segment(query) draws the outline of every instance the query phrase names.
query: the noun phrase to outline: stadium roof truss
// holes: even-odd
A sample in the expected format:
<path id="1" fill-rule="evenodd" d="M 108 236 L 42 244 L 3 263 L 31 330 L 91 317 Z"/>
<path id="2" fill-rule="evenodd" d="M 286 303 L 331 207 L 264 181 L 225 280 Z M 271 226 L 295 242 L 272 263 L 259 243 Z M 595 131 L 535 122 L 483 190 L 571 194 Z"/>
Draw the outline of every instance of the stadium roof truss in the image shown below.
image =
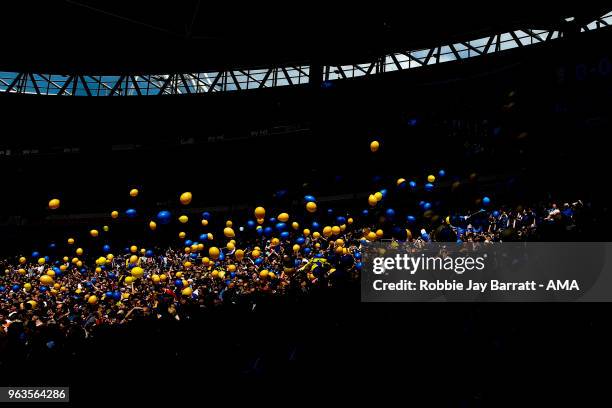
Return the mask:
<path id="1" fill-rule="evenodd" d="M 512 31 L 494 34 L 473 40 L 436 46 L 431 48 L 398 52 L 386 55 L 369 62 L 347 65 L 326 65 L 319 69 L 312 69 L 309 64 L 296 64 L 265 68 L 193 73 L 104 75 L 73 74 L 69 75 L 22 72 L 0 72 L 0 93 L 12 93 L 46 95 L 111 96 L 198 94 L 308 84 L 311 80 L 311 75 L 317 75 L 319 82 L 325 82 L 411 69 L 453 61 L 462 60 L 550 41 L 563 37 L 563 32 L 555 30 L 520 29 Z M 591 31 L 612 25 L 612 11 L 579 28 L 581 32 Z"/>

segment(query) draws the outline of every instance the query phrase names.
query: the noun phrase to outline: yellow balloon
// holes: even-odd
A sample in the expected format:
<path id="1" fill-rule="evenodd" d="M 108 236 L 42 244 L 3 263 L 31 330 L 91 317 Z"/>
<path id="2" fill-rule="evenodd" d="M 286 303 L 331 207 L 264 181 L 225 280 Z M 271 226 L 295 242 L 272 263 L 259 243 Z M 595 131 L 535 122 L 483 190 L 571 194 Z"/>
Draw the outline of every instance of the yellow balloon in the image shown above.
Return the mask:
<path id="1" fill-rule="evenodd" d="M 321 234 L 317 231 L 316 231 L 312 234 L 313 238 L 317 239 L 320 238 Z"/>
<path id="2" fill-rule="evenodd" d="M 81 268 L 83 266 L 83 262 L 79 260 L 79 262 L 78 260 L 76 264 L 77 266 L 77 267 Z"/>
<path id="3" fill-rule="evenodd" d="M 192 288 L 190 287 L 184 287 L 186 288 L 182 289 L 181 294 L 185 296 L 191 296 L 193 292 Z"/>
<path id="4" fill-rule="evenodd" d="M 119 215 L 118 211 L 113 211 L 111 212 L 111 216 L 113 219 L 117 219 L 119 216 Z"/>
<path id="5" fill-rule="evenodd" d="M 327 237 L 331 235 L 332 233 L 332 227 L 328 226 L 325 226 L 323 230 L 323 236 Z"/>
<path id="6" fill-rule="evenodd" d="M 23 264 L 26 263 L 26 258 L 24 257 L 20 257 L 19 259 L 19 263 Z"/>
<path id="7" fill-rule="evenodd" d="M 445 222 L 448 224 L 451 224 L 450 220 L 450 216 L 448 216 L 445 218 Z"/>
<path id="8" fill-rule="evenodd" d="M 308 236 L 310 235 L 310 230 L 308 229 L 304 229 L 303 231 L 303 235 L 307 237 Z"/>
<path id="9" fill-rule="evenodd" d="M 381 192 L 376 192 L 374 195 L 377 201 L 381 201 L 383 198 L 383 196 Z"/>
<path id="10" fill-rule="evenodd" d="M 208 220 L 204 219 L 201 220 L 201 225 L 203 226 L 207 226 L 208 224 Z"/>
<path id="11" fill-rule="evenodd" d="M 372 141 L 370 144 L 370 150 L 373 152 L 377 152 L 380 146 L 379 142 L 377 141 Z"/>
<path id="12" fill-rule="evenodd" d="M 279 243 L 279 239 L 275 237 L 276 238 L 272 238 L 271 243 L 272 246 L 277 246 Z"/>
<path id="13" fill-rule="evenodd" d="M 227 246 L 226 246 L 229 251 L 233 251 L 235 249 L 235 245 L 232 241 L 228 242 Z"/>
<path id="14" fill-rule="evenodd" d="M 260 250 L 256 249 L 255 249 L 251 252 L 251 256 L 254 258 L 258 258 L 261 254 Z"/>
<path id="15" fill-rule="evenodd" d="M 235 235 L 233 228 L 227 227 L 224 229 L 224 233 L 225 237 L 229 238 L 233 238 Z"/>
<path id="16" fill-rule="evenodd" d="M 218 248 L 216 247 L 213 247 L 209 248 L 209 254 L 210 258 L 215 259 L 217 259 L 219 256 L 220 252 Z"/>
<path id="17" fill-rule="evenodd" d="M 20 275 L 24 275 L 26 274 L 26 270 L 22 268 L 21 267 L 18 271 L 19 276 Z"/>
<path id="18" fill-rule="evenodd" d="M 53 279 L 51 276 L 47 275 L 42 275 L 39 279 L 41 284 L 45 285 L 49 285 L 53 283 Z"/>
<path id="19" fill-rule="evenodd" d="M 342 229 L 338 226 L 333 226 L 332 229 L 332 233 L 333 235 L 337 235 L 340 234 L 341 230 Z"/>
<path id="20" fill-rule="evenodd" d="M 131 269 L 131 275 L 135 278 L 139 278 L 143 276 L 144 272 L 143 268 L 137 266 Z"/>
<path id="21" fill-rule="evenodd" d="M 265 209 L 262 207 L 258 207 L 254 210 L 254 214 L 257 219 L 263 219 L 265 216 Z"/>
<path id="22" fill-rule="evenodd" d="M 160 280 L 162 281 L 166 281 L 167 279 L 167 275 L 163 274 L 160 275 Z"/>
<path id="23" fill-rule="evenodd" d="M 29 282 L 24 284 L 24 289 L 27 291 L 31 290 L 32 287 L 30 283 Z"/>
<path id="24" fill-rule="evenodd" d="M 236 268 L 237 267 L 233 264 L 229 264 L 227 267 L 228 271 L 231 272 L 235 272 Z"/>
<path id="25" fill-rule="evenodd" d="M 93 237 L 98 237 L 99 233 L 97 230 L 93 229 L 90 231 L 90 235 Z"/>
<path id="26" fill-rule="evenodd" d="M 107 256 L 107 260 L 112 261 L 114 259 L 114 255 L 112 254 L 108 254 Z"/>
<path id="27" fill-rule="evenodd" d="M 376 240 L 377 236 L 376 233 L 371 231 L 371 232 L 368 233 L 367 238 L 369 241 L 373 241 Z"/>
<path id="28" fill-rule="evenodd" d="M 130 248 L 131 253 L 136 253 L 138 249 L 137 246 L 133 245 Z"/>
<path id="29" fill-rule="evenodd" d="M 378 202 L 375 195 L 369 195 L 368 200 L 368 204 L 373 207 L 374 206 L 376 206 Z"/>
<path id="30" fill-rule="evenodd" d="M 103 231 L 108 232 L 109 230 L 109 226 L 105 225 L 104 227 L 103 225 Z"/>
<path id="31" fill-rule="evenodd" d="M 384 235 L 383 230 L 379 229 L 378 229 L 375 234 L 377 234 L 375 235 L 379 238 L 382 238 Z"/>
<path id="32" fill-rule="evenodd" d="M 399 178 L 396 182 L 396 185 L 399 186 L 405 183 L 407 181 L 403 178 Z"/>
<path id="33" fill-rule="evenodd" d="M 124 281 L 126 284 L 130 284 L 134 282 L 135 278 L 131 276 L 127 276 Z"/>
<path id="34" fill-rule="evenodd" d="M 48 204 L 49 209 L 54 210 L 60 207 L 60 200 L 58 199 L 51 199 Z"/>
<path id="35" fill-rule="evenodd" d="M 244 255 L 244 251 L 242 249 L 238 249 L 234 254 L 235 258 L 239 261 L 243 259 Z"/>
<path id="36" fill-rule="evenodd" d="M 268 277 L 269 271 L 264 269 L 265 270 L 260 271 L 259 276 L 262 279 L 266 279 Z"/>
<path id="37" fill-rule="evenodd" d="M 101 273 L 102 269 L 100 267 L 96 267 L 95 270 L 96 273 Z"/>
<path id="38" fill-rule="evenodd" d="M 317 204 L 314 202 L 308 202 L 306 205 L 306 210 L 310 213 L 312 213 L 316 212 L 317 208 Z"/>
<path id="39" fill-rule="evenodd" d="M 156 222 L 152 221 L 150 221 L 149 226 L 149 228 L 153 231 L 155 231 L 157 227 L 157 226 Z"/>
<path id="40" fill-rule="evenodd" d="M 293 222 L 292 224 L 292 228 L 295 230 L 297 230 L 299 228 L 299 224 L 297 222 Z"/>
<path id="41" fill-rule="evenodd" d="M 30 300 L 26 302 L 31 305 L 32 309 L 35 309 L 37 306 L 37 302 L 34 300 Z"/>
<path id="42" fill-rule="evenodd" d="M 138 260 L 138 256 L 136 255 L 131 255 L 129 259 L 130 264 L 134 264 L 137 263 Z"/>
<path id="43" fill-rule="evenodd" d="M 180 200 L 181 204 L 185 205 L 189 205 L 191 203 L 192 199 L 192 193 L 190 192 L 185 192 L 180 195 Z"/>
<path id="44" fill-rule="evenodd" d="M 210 263 L 210 259 L 208 257 L 204 257 L 202 258 L 202 262 L 204 265 L 208 265 Z"/>
<path id="45" fill-rule="evenodd" d="M 344 246 L 345 244 L 344 240 L 342 239 L 338 239 L 335 241 L 335 245 L 338 246 Z"/>
<path id="46" fill-rule="evenodd" d="M 55 275 L 55 271 L 51 269 L 49 269 L 46 271 L 46 275 L 47 275 L 53 278 Z"/>
<path id="47" fill-rule="evenodd" d="M 184 232 L 179 232 L 178 236 L 179 236 L 180 239 L 184 239 L 186 237 L 186 233 Z"/>
<path id="48" fill-rule="evenodd" d="M 185 261 L 187 262 L 184 262 L 184 267 L 186 268 L 190 268 L 192 265 L 193 264 L 189 261 Z"/>
<path id="49" fill-rule="evenodd" d="M 300 249 L 300 245 L 296 244 L 294 244 L 293 247 L 293 251 L 297 253 Z"/>
<path id="50" fill-rule="evenodd" d="M 156 274 L 153 274 L 151 278 L 154 283 L 159 283 L 160 281 L 160 276 Z"/>
<path id="51" fill-rule="evenodd" d="M 353 218 L 348 218 L 347 222 L 350 226 L 354 221 Z"/>
<path id="52" fill-rule="evenodd" d="M 223 279 L 225 276 L 225 272 L 223 271 L 219 271 L 218 273 L 218 277 L 219 279 Z"/>
<path id="53" fill-rule="evenodd" d="M 289 215 L 286 213 L 282 213 L 278 215 L 277 219 L 282 222 L 287 222 L 289 218 Z"/>
<path id="54" fill-rule="evenodd" d="M 138 189 L 134 189 L 130 190 L 130 193 L 129 193 L 131 197 L 137 197 L 139 193 Z"/>
<path id="55" fill-rule="evenodd" d="M 211 275 L 213 278 L 217 278 L 219 274 L 219 271 L 215 270 L 213 271 L 212 271 Z"/>
<path id="56" fill-rule="evenodd" d="M 208 240 L 212 241 L 213 239 L 214 238 L 212 233 L 208 233 Z"/>
<path id="57" fill-rule="evenodd" d="M 188 217 L 185 215 L 181 215 L 179 218 L 179 222 L 184 224 L 188 222 Z"/>
<path id="58" fill-rule="evenodd" d="M 230 227 L 230 229 L 233 225 L 233 222 L 231 220 L 227 220 L 226 223 L 226 227 Z"/>
<path id="59" fill-rule="evenodd" d="M 38 259 L 38 264 L 41 265 L 45 264 L 46 261 L 45 258 L 42 257 Z"/>
<path id="60" fill-rule="evenodd" d="M 435 182 L 435 178 L 436 179 L 434 175 L 430 175 L 427 177 L 427 181 L 430 183 L 431 183 Z"/>

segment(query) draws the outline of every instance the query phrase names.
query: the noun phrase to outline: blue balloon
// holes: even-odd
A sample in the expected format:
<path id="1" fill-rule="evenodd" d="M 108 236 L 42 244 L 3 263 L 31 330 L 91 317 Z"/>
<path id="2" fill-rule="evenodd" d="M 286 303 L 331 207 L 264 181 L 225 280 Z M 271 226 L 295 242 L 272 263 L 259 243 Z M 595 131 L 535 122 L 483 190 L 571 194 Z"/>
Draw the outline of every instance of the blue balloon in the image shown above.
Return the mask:
<path id="1" fill-rule="evenodd" d="M 356 260 L 357 259 L 361 259 L 361 253 L 359 252 L 355 252 L 354 256 Z"/>
<path id="2" fill-rule="evenodd" d="M 270 219 L 269 217 L 269 222 L 272 223 L 276 222 L 276 218 L 275 217 L 271 217 Z"/>
<path id="3" fill-rule="evenodd" d="M 193 241 L 191 240 L 186 240 L 185 243 L 186 246 L 191 246 L 193 243 Z M 200 239 L 202 239 L 201 236 Z"/>
<path id="4" fill-rule="evenodd" d="M 235 278 L 236 274 L 235 272 L 231 272 L 230 275 L 231 278 Z"/>
<path id="5" fill-rule="evenodd" d="M 113 272 L 109 272 L 108 277 L 108 278 L 112 279 L 115 279 L 116 276 Z"/>
<path id="6" fill-rule="evenodd" d="M 432 183 L 426 183 L 424 186 L 424 187 L 426 191 L 430 191 L 433 190 L 434 186 Z"/>
<path id="7" fill-rule="evenodd" d="M 53 242 L 49 244 L 49 248 L 52 249 L 54 249 L 56 246 L 57 245 Z"/>
<path id="8" fill-rule="evenodd" d="M 409 184 L 410 188 L 414 188 L 412 189 L 416 188 L 417 184 L 415 181 L 410 181 Z"/>
<path id="9" fill-rule="evenodd" d="M 444 177 L 446 173 L 445 174 L 445 170 L 441 169 L 438 173 L 439 177 Z"/>
<path id="10" fill-rule="evenodd" d="M 416 222 L 416 217 L 415 217 L 412 215 L 408 215 L 406 218 L 406 219 L 408 223 L 412 223 Z"/>
<path id="11" fill-rule="evenodd" d="M 272 233 L 272 229 L 271 227 L 268 227 L 264 228 L 264 234 L 267 236 L 271 234 Z"/>
<path id="12" fill-rule="evenodd" d="M 257 228 L 256 231 L 258 235 L 262 235 L 263 233 L 263 228 Z"/>
<path id="13" fill-rule="evenodd" d="M 113 299 L 118 300 L 122 299 L 121 298 L 121 293 L 118 291 L 114 291 L 113 294 Z"/>
<path id="14" fill-rule="evenodd" d="M 303 237 L 299 237 L 296 239 L 296 243 L 301 245 L 302 244 L 305 242 L 305 238 Z"/>
<path id="15" fill-rule="evenodd" d="M 87 281 L 85 284 L 85 285 L 87 288 L 91 288 L 92 284 L 91 282 Z"/>
<path id="16" fill-rule="evenodd" d="M 362 211 L 362 216 L 368 216 L 369 212 L 369 210 L 365 209 Z"/>
<path id="17" fill-rule="evenodd" d="M 134 218 L 137 214 L 136 210 L 134 209 L 127 209 L 125 213 L 128 218 Z"/>
<path id="18" fill-rule="evenodd" d="M 490 202 L 491 201 L 489 197 L 485 196 L 486 197 L 483 197 L 482 201 L 484 205 L 488 205 Z"/>
<path id="19" fill-rule="evenodd" d="M 309 254 L 311 252 L 311 248 L 307 247 L 306 248 L 305 247 L 303 251 L 305 254 Z"/>
<path id="20" fill-rule="evenodd" d="M 310 195 L 305 195 L 304 198 L 304 203 L 311 202 L 316 202 L 316 198 L 314 196 Z"/>
<path id="21" fill-rule="evenodd" d="M 199 239 L 202 241 L 207 241 L 208 239 L 208 233 L 202 233 L 201 235 L 200 233 Z"/>
<path id="22" fill-rule="evenodd" d="M 280 231 L 282 231 L 286 229 L 287 228 L 287 224 L 283 222 L 280 222 L 276 224 L 276 229 Z"/>
<path id="23" fill-rule="evenodd" d="M 357 269 L 362 269 L 363 264 L 361 262 L 357 262 L 355 265 Z"/>
<path id="24" fill-rule="evenodd" d="M 495 217 L 499 217 L 500 214 L 499 211 L 495 210 L 492 215 Z"/>
<path id="25" fill-rule="evenodd" d="M 111 298 L 113 297 L 113 293 L 112 291 L 108 291 L 105 293 L 105 297 L 107 298 Z"/>
<path id="26" fill-rule="evenodd" d="M 250 220 L 247 221 L 247 225 L 250 229 L 251 228 L 255 227 L 256 223 L 254 222 L 256 221 Z"/>
<path id="27" fill-rule="evenodd" d="M 47 286 L 40 286 L 39 290 L 41 291 L 39 292 L 46 292 L 48 290 Z"/>
<path id="28" fill-rule="evenodd" d="M 35 251 L 33 252 L 32 253 L 32 257 L 36 258 L 40 257 L 40 256 L 39 252 Z"/>
<path id="29" fill-rule="evenodd" d="M 195 259 L 197 259 L 198 255 L 197 253 L 191 253 L 190 256 L 190 258 Z"/>
<path id="30" fill-rule="evenodd" d="M 387 217 L 391 218 L 395 216 L 395 212 L 394 209 L 390 208 L 386 210 L 386 213 L 385 211 Z"/>
<path id="31" fill-rule="evenodd" d="M 171 214 L 170 212 L 166 210 L 161 210 L 163 211 L 159 211 L 157 215 L 157 220 L 162 224 L 168 224 L 171 220 Z"/>
<path id="32" fill-rule="evenodd" d="M 387 196 L 387 189 L 381 189 L 380 192 L 384 198 L 385 197 Z"/>
<path id="33" fill-rule="evenodd" d="M 14 291 L 15 292 L 20 290 L 20 285 L 18 284 L 14 284 L 12 287 L 12 291 Z"/>
<path id="34" fill-rule="evenodd" d="M 330 207 L 327 211 L 327 213 L 331 215 L 332 213 L 333 215 L 333 209 L 331 208 Z"/>
<path id="35" fill-rule="evenodd" d="M 154 255 L 154 254 L 153 250 L 150 249 L 145 252 L 145 256 L 149 257 L 153 257 Z"/>
<path id="36" fill-rule="evenodd" d="M 206 220 L 209 220 L 211 216 L 212 215 L 208 212 L 203 212 L 202 214 L 202 218 Z"/>
<path id="37" fill-rule="evenodd" d="M 55 274 L 61 273 L 61 269 L 57 267 L 53 267 L 52 270 L 53 270 Z"/>
<path id="38" fill-rule="evenodd" d="M 107 253 L 108 253 L 111 249 L 110 245 L 104 245 L 103 247 L 103 251 Z"/>
<path id="39" fill-rule="evenodd" d="M 258 265 L 262 263 L 263 262 L 263 258 L 261 257 L 257 258 L 254 261 L 255 265 Z"/>
<path id="40" fill-rule="evenodd" d="M 183 283 L 181 279 L 176 279 L 174 282 L 175 286 L 179 287 L 183 286 Z"/>
<path id="41" fill-rule="evenodd" d="M 424 209 L 427 210 L 431 209 L 432 208 L 432 204 L 428 202 L 425 202 L 423 206 Z"/>
<path id="42" fill-rule="evenodd" d="M 312 228 L 315 230 L 319 229 L 320 227 L 319 223 L 315 221 L 315 222 L 312 223 Z"/>
<path id="43" fill-rule="evenodd" d="M 281 238 L 283 238 L 285 239 L 289 237 L 289 233 L 288 231 L 284 231 L 280 234 Z"/>
<path id="44" fill-rule="evenodd" d="M 297 267 L 301 264 L 300 260 L 299 259 L 295 259 L 294 262 L 294 266 Z"/>
<path id="45" fill-rule="evenodd" d="M 336 219 L 337 224 L 342 225 L 340 224 L 345 224 L 346 222 L 346 218 L 343 216 L 338 216 Z"/>
<path id="46" fill-rule="evenodd" d="M 225 256 L 224 252 L 221 251 L 219 255 L 219 258 L 217 258 L 221 261 L 225 260 Z"/>
<path id="47" fill-rule="evenodd" d="M 92 282 L 94 285 L 97 281 L 97 278 L 93 277 L 95 278 L 92 278 Z"/>
<path id="48" fill-rule="evenodd" d="M 4 292 L 6 289 L 6 287 L 4 286 L 0 286 L 0 292 Z"/>

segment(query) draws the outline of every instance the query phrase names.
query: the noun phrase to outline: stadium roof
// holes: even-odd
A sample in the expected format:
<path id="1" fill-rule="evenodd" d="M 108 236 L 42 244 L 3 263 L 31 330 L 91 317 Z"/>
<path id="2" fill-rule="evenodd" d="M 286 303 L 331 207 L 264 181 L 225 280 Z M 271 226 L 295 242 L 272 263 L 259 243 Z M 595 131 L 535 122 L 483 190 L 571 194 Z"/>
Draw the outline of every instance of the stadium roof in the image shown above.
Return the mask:
<path id="1" fill-rule="evenodd" d="M 323 64 L 341 65 L 399 50 L 433 46 L 442 41 L 449 42 L 473 38 L 493 33 L 534 26 L 544 29 L 561 29 L 567 18 L 573 18 L 572 24 L 585 24 L 609 10 L 595 6 L 557 4 L 544 7 L 520 6 L 515 2 L 496 3 L 485 7 L 481 5 L 442 5 L 437 2 L 405 6 L 377 3 L 363 4 L 343 2 L 342 6 L 316 6 L 309 2 L 290 5 L 263 1 L 244 4 L 229 2 L 208 2 L 197 0 L 131 1 L 49 0 L 43 2 L 21 0 L 2 5 L 3 17 L 0 32 L 5 42 L 0 58 L 0 70 L 22 72 L 119 74 L 124 72 L 141 73 L 200 71 L 318 61 Z"/>

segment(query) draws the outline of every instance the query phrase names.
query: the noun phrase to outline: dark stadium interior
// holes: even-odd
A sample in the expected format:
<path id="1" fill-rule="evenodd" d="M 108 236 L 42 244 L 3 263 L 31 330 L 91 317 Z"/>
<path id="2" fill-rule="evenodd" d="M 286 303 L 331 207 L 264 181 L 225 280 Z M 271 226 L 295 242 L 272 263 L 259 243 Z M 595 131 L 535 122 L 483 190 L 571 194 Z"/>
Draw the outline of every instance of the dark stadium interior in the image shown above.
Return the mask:
<path id="1" fill-rule="evenodd" d="M 575 240 L 609 241 L 609 136 L 612 129 L 612 30 L 608 28 L 560 41 L 444 65 L 342 81 L 324 87 L 309 85 L 202 95 L 100 98 L 0 94 L 5 127 L 0 138 L 0 171 L 5 189 L 0 206 L 0 253 L 13 256 L 44 248 L 54 237 L 75 234 L 89 245 L 88 226 L 108 223 L 109 209 L 129 207 L 128 189 L 140 188 L 137 220 L 115 225 L 119 237 L 111 246 L 126 246 L 125 237 L 163 245 L 176 235 L 174 230 L 152 237 L 144 222 L 160 208 L 178 209 L 177 195 L 186 190 L 194 193 L 193 214 L 209 210 L 243 224 L 256 205 L 298 207 L 304 194 L 315 194 L 325 206 L 360 210 L 375 185 L 440 167 L 462 183 L 458 192 L 443 184 L 437 197 L 444 211 L 473 207 L 474 196 L 485 192 L 504 203 L 584 200 L 590 203 L 590 219 Z M 0 361 L 0 384 L 70 384 L 73 402 L 83 403 L 100 398 L 105 405 L 116 405 L 128 398 L 172 401 L 181 407 L 189 398 L 228 403 L 251 400 L 354 402 L 370 397 L 390 403 L 392 397 L 425 399 L 432 406 L 502 406 L 525 402 L 525 394 L 536 391 L 544 401 L 561 400 L 559 390 L 586 371 L 610 366 L 608 308 L 603 305 L 465 304 L 361 304 L 356 285 L 333 292 L 315 293 L 307 297 L 260 299 L 256 311 L 247 302 L 209 311 L 181 323 L 147 319 L 99 331 L 93 339 L 69 338 L 59 351 L 12 349 Z M 129 70 L 140 61 L 164 69 L 176 63 L 187 69 L 207 63 L 194 55 L 181 61 L 180 47 L 209 46 L 205 36 L 224 36 L 210 51 L 214 61 L 233 64 L 333 57 L 348 58 L 389 49 L 406 34 L 378 27 L 385 18 L 365 16 L 328 27 L 338 34 L 367 19 L 379 35 L 366 44 L 359 35 L 338 53 L 336 48 L 312 49 L 307 23 L 294 27 L 296 48 L 281 42 L 265 49 L 243 45 L 229 55 L 225 44 L 239 42 L 226 24 L 213 18 L 197 23 L 189 40 L 155 30 L 161 42 L 175 50 L 164 58 L 144 44 L 132 57 L 130 49 L 118 47 L 111 67 Z M 426 40 L 489 30 L 477 22 L 493 20 L 495 28 L 521 21 L 558 22 L 560 15 L 581 15 L 570 6 L 529 14 L 510 10 L 469 20 L 467 11 L 460 18 L 442 17 Z M 64 2 L 69 11 L 86 14 L 93 20 L 73 19 L 76 27 L 113 24 L 112 34 L 88 32 L 92 41 L 119 42 L 127 35 L 148 37 L 151 33 L 83 6 L 94 2 Z M 154 7 L 141 21 L 180 32 L 198 1 L 184 7 Z M 27 68 L 38 61 L 25 55 L 18 38 L 0 61 L 0 69 L 10 69 L 15 60 Z M 75 62 L 73 52 L 60 49 L 48 67 L 61 71 Z M 82 66 L 107 68 L 110 60 L 86 51 Z M 72 35 L 72 25 L 56 31 L 48 41 L 60 43 Z M 373 160 L 367 147 L 374 134 L 382 143 L 380 154 Z M 52 196 L 62 198 L 63 206 L 51 216 L 45 205 Z M 38 16 L 60 16 L 64 9 L 41 6 Z M 15 21 L 0 26 L 2 35 L 19 30 Z M 397 196 L 407 212 L 414 205 L 408 196 Z M 529 385 L 509 395 L 502 391 L 521 382 Z M 582 394 L 567 388 L 568 400 L 580 402 Z M 53 19 L 37 21 L 42 36 Z M 471 173 L 478 173 L 478 183 L 469 180 Z M 597 6 L 583 15 L 598 14 Z M 24 5 L 9 5 L 18 13 Z"/>

